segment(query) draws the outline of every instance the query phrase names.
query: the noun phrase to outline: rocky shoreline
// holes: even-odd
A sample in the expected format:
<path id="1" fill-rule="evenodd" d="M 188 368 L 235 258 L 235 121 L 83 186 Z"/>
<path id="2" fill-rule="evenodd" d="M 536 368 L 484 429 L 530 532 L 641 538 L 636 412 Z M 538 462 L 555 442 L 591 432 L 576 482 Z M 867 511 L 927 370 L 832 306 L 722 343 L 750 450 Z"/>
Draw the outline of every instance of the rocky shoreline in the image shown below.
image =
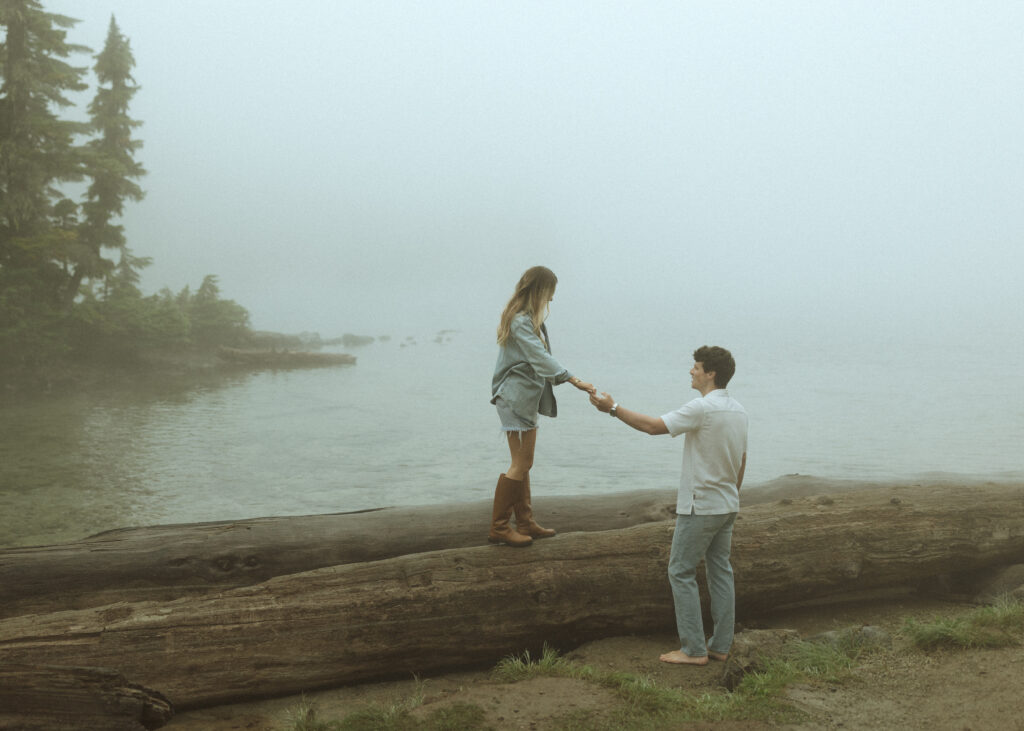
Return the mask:
<path id="1" fill-rule="evenodd" d="M 273 346 L 253 348 L 183 348 L 172 350 L 144 351 L 127 360 L 119 359 L 43 363 L 28 372 L 0 373 L 0 402 L 29 402 L 33 399 L 86 391 L 101 392 L 140 388 L 156 384 L 185 390 L 215 383 L 245 371 L 351 365 L 356 364 L 356 356 L 346 353 L 321 352 L 316 349 L 290 349 Z"/>

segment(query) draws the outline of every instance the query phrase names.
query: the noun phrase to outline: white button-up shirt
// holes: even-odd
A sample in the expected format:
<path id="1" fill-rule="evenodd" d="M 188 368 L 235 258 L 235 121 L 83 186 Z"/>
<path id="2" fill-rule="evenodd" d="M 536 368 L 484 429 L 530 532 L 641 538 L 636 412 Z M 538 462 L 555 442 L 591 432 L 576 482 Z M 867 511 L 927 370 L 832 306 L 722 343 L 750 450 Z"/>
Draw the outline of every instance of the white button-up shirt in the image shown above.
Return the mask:
<path id="1" fill-rule="evenodd" d="M 724 389 L 716 389 L 660 417 L 673 437 L 685 433 L 681 478 L 678 492 L 676 512 L 682 514 L 710 515 L 739 512 L 738 477 L 747 448 L 748 417 L 743 407 Z"/>

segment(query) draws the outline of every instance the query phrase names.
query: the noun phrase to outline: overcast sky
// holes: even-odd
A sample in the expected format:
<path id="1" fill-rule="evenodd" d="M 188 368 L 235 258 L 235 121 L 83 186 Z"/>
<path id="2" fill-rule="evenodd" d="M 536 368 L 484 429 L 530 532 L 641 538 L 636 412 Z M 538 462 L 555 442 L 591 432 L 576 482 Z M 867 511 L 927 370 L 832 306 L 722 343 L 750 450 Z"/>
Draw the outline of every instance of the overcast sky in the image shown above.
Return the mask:
<path id="1" fill-rule="evenodd" d="M 383 334 L 418 328 L 492 326 L 522 270 L 546 263 L 559 275 L 558 316 L 576 320 L 614 316 L 670 321 L 679 315 L 752 321 L 880 322 L 935 329 L 996 322 L 1019 337 L 1024 229 L 1024 2 L 861 1 L 692 2 L 291 0 L 42 0 L 45 9 L 81 19 L 68 38 L 100 51 L 112 12 L 134 51 L 139 91 L 130 112 L 139 120 L 147 199 L 129 206 L 123 221 L 132 252 L 156 260 L 144 276 L 145 291 L 198 285 L 205 273 L 219 276 L 223 294 L 249 309 L 256 329 Z"/>

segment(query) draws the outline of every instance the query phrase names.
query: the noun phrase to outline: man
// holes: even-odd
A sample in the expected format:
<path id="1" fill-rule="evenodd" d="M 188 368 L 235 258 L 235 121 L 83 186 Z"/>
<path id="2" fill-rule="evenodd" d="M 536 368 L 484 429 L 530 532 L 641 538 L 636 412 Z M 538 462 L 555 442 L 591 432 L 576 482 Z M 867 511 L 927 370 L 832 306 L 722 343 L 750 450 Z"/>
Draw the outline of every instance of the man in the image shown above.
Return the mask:
<path id="1" fill-rule="evenodd" d="M 652 435 L 670 434 L 674 437 L 686 433 L 681 478 L 677 501 L 677 519 L 669 561 L 669 578 L 673 593 L 677 626 L 681 648 L 661 655 L 661 661 L 677 664 L 706 665 L 709 658 L 727 660 L 734 634 L 735 594 L 730 556 L 733 525 L 739 509 L 739 493 L 746 466 L 748 418 L 742 406 L 728 394 L 726 387 L 735 371 L 735 363 L 729 351 L 719 347 L 703 346 L 695 351 L 691 385 L 702 396 L 658 418 L 620 407 L 609 393 L 591 394 L 590 401 L 601 412 L 608 413 L 633 428 Z M 706 643 L 695 569 L 704 558 L 714 630 Z"/>

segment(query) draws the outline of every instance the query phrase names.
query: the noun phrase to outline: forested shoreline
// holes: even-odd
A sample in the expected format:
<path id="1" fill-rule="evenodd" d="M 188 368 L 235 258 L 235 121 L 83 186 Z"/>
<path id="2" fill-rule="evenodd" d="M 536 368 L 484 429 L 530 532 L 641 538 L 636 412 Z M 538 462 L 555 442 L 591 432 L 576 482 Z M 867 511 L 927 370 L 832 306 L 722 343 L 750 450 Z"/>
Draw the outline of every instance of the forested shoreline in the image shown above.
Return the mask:
<path id="1" fill-rule="evenodd" d="M 140 288 L 140 271 L 153 261 L 134 252 L 119 221 L 126 205 L 145 197 L 139 182 L 147 172 L 138 158 L 143 142 L 135 135 L 142 122 L 131 117 L 130 106 L 138 87 L 132 75 L 134 60 L 129 43 L 112 15 L 104 47 L 98 53 L 72 42 L 68 34 L 79 21 L 46 11 L 38 0 L 10 0 L 0 5 L 0 256 L 0 391 L 23 393 L 111 377 L 120 372 L 144 370 L 206 359 L 219 346 L 247 346 L 253 342 L 248 310 L 231 300 L 221 298 L 216 275 L 206 275 L 196 288 L 145 294 Z M 74 121 L 71 95 L 88 91 L 90 79 L 96 90 L 87 107 L 88 121 Z M 68 188 L 85 189 L 77 199 L 67 193 Z M 80 58 L 91 58 L 92 66 L 75 65 Z"/>

